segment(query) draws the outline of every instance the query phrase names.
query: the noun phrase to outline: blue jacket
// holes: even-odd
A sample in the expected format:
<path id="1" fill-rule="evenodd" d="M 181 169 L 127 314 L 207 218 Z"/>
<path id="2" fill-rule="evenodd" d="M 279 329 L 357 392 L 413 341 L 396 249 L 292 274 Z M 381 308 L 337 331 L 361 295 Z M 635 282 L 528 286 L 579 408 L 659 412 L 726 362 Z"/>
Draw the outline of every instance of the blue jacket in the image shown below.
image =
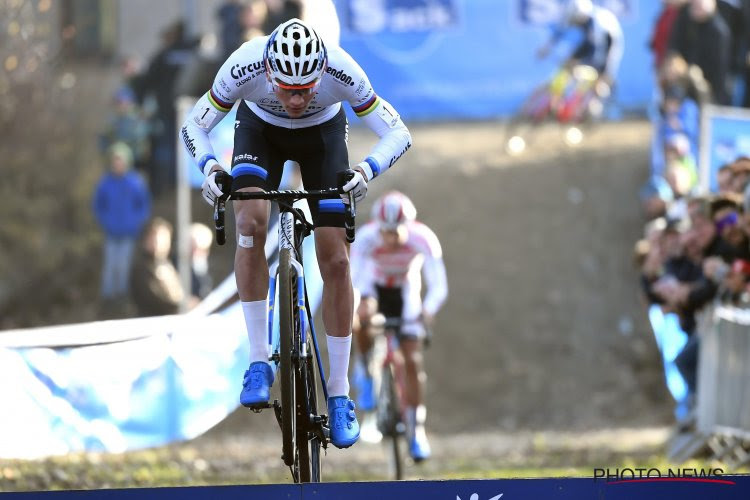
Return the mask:
<path id="1" fill-rule="evenodd" d="M 137 172 L 129 171 L 123 176 L 116 176 L 110 173 L 105 174 L 98 183 L 93 203 L 93 209 L 98 222 L 106 234 L 111 237 L 137 237 L 150 215 L 151 205 L 150 195 L 144 181 Z"/>

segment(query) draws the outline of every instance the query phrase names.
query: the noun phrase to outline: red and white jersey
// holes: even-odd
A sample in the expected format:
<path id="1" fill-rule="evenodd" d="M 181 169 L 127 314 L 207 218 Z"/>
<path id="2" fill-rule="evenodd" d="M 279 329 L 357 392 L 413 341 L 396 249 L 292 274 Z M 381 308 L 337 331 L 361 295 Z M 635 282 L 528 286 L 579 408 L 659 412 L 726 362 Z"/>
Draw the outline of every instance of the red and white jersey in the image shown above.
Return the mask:
<path id="1" fill-rule="evenodd" d="M 396 248 L 385 247 L 378 223 L 373 221 L 361 227 L 351 248 L 352 285 L 364 296 L 376 296 L 374 292 L 375 285 L 392 288 L 403 288 L 405 302 L 420 302 L 425 312 L 434 315 L 440 308 L 447 297 L 448 292 L 446 275 L 441 246 L 435 233 L 420 221 L 407 224 L 408 235 L 404 244 Z M 422 274 L 426 285 L 426 292 L 423 302 L 421 298 Z"/>

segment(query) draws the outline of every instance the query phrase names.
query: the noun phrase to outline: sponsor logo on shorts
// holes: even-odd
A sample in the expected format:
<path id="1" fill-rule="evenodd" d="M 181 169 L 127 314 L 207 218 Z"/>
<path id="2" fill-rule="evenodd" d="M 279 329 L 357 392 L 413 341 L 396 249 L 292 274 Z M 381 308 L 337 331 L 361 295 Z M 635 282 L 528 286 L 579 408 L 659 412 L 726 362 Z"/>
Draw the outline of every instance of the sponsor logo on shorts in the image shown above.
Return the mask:
<path id="1" fill-rule="evenodd" d="M 234 158 L 234 162 L 245 161 L 249 161 L 256 162 L 258 161 L 258 157 L 250 154 L 239 154 L 241 155 L 236 155 Z"/>

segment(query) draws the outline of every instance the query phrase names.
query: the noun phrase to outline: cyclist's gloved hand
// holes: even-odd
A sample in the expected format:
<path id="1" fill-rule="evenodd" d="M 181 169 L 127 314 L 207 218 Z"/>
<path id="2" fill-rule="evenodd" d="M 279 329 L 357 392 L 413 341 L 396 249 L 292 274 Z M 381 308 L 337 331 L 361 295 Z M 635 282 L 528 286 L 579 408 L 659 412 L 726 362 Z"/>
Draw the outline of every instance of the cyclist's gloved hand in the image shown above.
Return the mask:
<path id="1" fill-rule="evenodd" d="M 202 184 L 202 195 L 204 199 L 209 205 L 213 206 L 217 197 L 224 197 L 231 190 L 232 176 L 230 175 L 221 168 L 217 162 L 213 162 L 214 164 L 205 168 L 209 171 Z"/>
<path id="2" fill-rule="evenodd" d="M 354 174 L 352 178 L 342 187 L 343 193 L 341 197 L 345 204 L 349 204 L 349 198 L 348 193 L 352 191 L 355 203 L 358 203 L 366 197 L 367 191 L 367 178 L 360 171 L 360 169 L 364 170 L 361 163 L 353 170 Z M 369 165 L 366 164 L 369 170 Z"/>

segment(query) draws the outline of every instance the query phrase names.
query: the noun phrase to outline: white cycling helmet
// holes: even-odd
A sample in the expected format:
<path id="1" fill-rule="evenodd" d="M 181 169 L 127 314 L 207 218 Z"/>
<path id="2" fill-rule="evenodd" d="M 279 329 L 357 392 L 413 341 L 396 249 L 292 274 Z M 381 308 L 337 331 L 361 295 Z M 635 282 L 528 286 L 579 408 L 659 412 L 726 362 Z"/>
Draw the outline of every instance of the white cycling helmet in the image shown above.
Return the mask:
<path id="1" fill-rule="evenodd" d="M 593 4 L 591 0 L 569 0 L 566 6 L 563 14 L 563 18 L 566 23 L 571 25 L 583 23 L 591 17 L 594 9 Z"/>
<path id="2" fill-rule="evenodd" d="M 416 219 L 416 209 L 414 205 L 408 197 L 402 193 L 397 191 L 390 191 L 379 198 L 373 205 L 371 215 L 372 219 L 378 222 L 382 230 L 391 231 L 397 230 L 399 227 Z"/>
<path id="3" fill-rule="evenodd" d="M 299 19 L 294 18 L 279 25 L 270 36 L 264 52 L 264 59 L 270 77 L 273 83 L 282 87 L 311 87 L 316 84 L 324 72 L 327 61 L 327 54 L 325 46 L 322 40 L 314 30 Z"/>

